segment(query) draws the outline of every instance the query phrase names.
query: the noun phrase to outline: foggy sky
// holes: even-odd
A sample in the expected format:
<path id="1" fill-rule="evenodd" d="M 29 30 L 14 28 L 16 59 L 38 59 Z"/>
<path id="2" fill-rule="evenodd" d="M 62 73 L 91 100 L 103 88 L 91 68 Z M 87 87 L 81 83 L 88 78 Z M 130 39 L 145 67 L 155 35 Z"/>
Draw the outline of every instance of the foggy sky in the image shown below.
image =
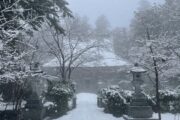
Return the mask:
<path id="1" fill-rule="evenodd" d="M 139 2 L 141 0 L 67 0 L 69 3 L 69 8 L 74 12 L 72 13 L 76 13 L 82 16 L 87 16 L 89 19 L 90 23 L 92 23 L 93 24 L 97 17 L 103 14 L 104 15 L 107 17 L 112 27 L 117 27 L 115 26 L 124 27 L 128 27 L 130 23 L 133 16 L 134 11 L 138 8 Z M 164 0 L 149 0 L 152 4 L 155 3 L 163 3 Z"/>

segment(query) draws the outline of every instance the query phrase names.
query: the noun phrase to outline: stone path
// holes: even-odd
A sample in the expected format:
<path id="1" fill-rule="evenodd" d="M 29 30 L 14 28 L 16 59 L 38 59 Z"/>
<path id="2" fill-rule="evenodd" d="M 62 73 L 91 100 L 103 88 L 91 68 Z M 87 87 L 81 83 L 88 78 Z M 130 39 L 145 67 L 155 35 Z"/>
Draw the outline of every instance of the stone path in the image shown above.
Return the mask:
<path id="1" fill-rule="evenodd" d="M 111 115 L 112 114 L 107 114 L 103 112 L 103 109 L 97 107 L 96 100 L 97 102 L 97 96 L 94 94 L 86 93 L 82 93 L 77 95 L 77 108 L 69 112 L 68 113 L 67 115 L 60 117 L 62 118 L 54 119 L 57 120 L 124 120 L 121 118 L 117 118 Z"/>

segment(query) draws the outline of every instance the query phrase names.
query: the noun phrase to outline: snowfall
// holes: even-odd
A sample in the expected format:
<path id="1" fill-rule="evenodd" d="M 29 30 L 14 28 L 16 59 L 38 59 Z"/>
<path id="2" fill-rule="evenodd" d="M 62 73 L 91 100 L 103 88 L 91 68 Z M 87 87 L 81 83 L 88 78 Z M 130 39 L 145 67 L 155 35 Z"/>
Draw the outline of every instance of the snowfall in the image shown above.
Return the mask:
<path id="1" fill-rule="evenodd" d="M 125 120 L 121 117 L 122 118 L 117 118 L 110 114 L 104 113 L 102 108 L 98 108 L 96 102 L 97 104 L 97 96 L 95 94 L 85 93 L 79 93 L 81 94 L 77 94 L 77 107 L 73 110 L 67 113 L 67 115 L 65 115 L 57 119 L 53 119 L 56 120 Z M 180 120 L 180 115 L 175 115 L 168 113 L 164 114 L 162 114 L 162 120 Z M 154 117 L 157 117 L 156 113 L 155 115 L 154 113 Z"/>

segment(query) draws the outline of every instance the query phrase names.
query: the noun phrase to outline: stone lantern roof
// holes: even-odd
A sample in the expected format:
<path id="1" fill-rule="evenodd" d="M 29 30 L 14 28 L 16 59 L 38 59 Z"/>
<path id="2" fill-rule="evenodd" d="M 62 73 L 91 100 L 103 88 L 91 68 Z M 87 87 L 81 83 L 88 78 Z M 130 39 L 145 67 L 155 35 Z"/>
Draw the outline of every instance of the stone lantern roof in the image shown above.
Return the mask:
<path id="1" fill-rule="evenodd" d="M 141 67 L 136 63 L 132 69 L 131 70 L 132 73 L 145 73 L 147 71 Z"/>

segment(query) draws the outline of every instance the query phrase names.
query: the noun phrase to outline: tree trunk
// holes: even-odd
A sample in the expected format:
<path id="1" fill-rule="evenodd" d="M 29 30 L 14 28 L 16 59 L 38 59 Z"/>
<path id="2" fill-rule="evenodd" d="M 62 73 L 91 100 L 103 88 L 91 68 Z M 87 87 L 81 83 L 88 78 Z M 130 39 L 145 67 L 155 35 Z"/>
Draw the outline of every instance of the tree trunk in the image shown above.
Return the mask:
<path id="1" fill-rule="evenodd" d="M 62 69 L 60 75 L 61 73 L 62 81 L 64 84 L 66 81 L 66 69 L 65 71 L 66 67 L 65 69 L 65 63 L 63 63 L 63 65 L 61 69 Z"/>
<path id="2" fill-rule="evenodd" d="M 158 116 L 159 120 L 161 120 L 161 111 L 160 104 L 159 91 L 159 74 L 157 66 L 157 62 L 155 58 L 153 56 L 153 64 L 155 75 L 155 82 L 156 96 L 156 103 L 158 114 Z M 150 50 L 153 55 L 153 49 L 150 45 Z"/>
<path id="3" fill-rule="evenodd" d="M 159 120 L 161 120 L 161 110 L 160 105 L 159 90 L 159 74 L 157 66 L 157 62 L 155 57 L 153 57 L 153 65 L 155 72 L 155 82 L 156 86 L 155 84 L 156 94 L 156 105 L 158 113 L 158 116 Z M 150 40 L 151 40 L 149 32 L 149 30 L 147 27 L 146 31 L 147 35 L 147 39 Z M 154 52 L 152 46 L 149 47 L 150 49 L 151 54 L 155 53 Z"/>
<path id="4" fill-rule="evenodd" d="M 158 112 L 158 116 L 159 120 L 161 120 L 161 111 L 160 104 L 159 91 L 159 76 L 157 68 L 157 65 L 155 68 L 155 74 L 156 88 L 156 103 Z M 156 61 L 154 61 L 154 62 L 156 66 Z"/>
<path id="5" fill-rule="evenodd" d="M 68 76 L 68 80 L 72 79 L 71 78 L 72 68 L 69 67 Z"/>

